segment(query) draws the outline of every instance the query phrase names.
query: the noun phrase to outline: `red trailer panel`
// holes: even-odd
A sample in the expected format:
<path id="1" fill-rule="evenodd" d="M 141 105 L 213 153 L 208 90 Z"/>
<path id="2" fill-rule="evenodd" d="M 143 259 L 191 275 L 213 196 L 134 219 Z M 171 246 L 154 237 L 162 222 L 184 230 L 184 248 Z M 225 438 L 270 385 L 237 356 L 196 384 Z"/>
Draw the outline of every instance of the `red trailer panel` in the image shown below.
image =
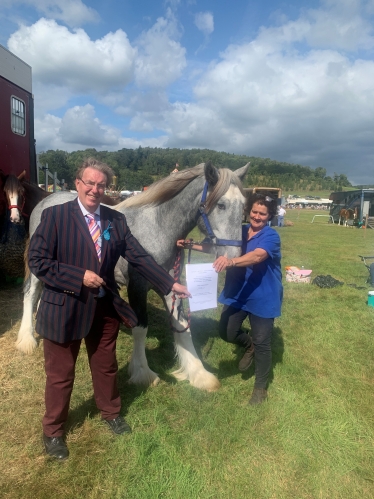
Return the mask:
<path id="1" fill-rule="evenodd" d="M 0 169 L 6 174 L 19 175 L 24 169 L 26 173 L 26 179 L 37 184 L 36 162 L 34 133 L 34 116 L 33 97 L 31 91 L 31 68 L 8 50 L 0 46 Z"/>

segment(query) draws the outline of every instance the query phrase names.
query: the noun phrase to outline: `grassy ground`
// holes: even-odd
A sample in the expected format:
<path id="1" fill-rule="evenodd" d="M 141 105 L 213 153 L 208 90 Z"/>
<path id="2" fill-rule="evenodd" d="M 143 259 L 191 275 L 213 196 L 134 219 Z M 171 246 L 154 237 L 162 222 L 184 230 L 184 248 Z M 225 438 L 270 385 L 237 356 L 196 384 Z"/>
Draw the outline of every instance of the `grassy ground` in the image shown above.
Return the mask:
<path id="1" fill-rule="evenodd" d="M 367 306 L 367 270 L 358 258 L 358 254 L 373 254 L 374 231 L 329 225 L 323 217 L 310 224 L 315 211 L 288 210 L 286 218 L 295 225 L 280 229 L 283 251 L 283 266 L 295 265 L 313 269 L 313 276 L 330 274 L 346 284 L 332 289 L 321 289 L 314 285 L 285 283 L 285 297 L 282 317 L 276 321 L 273 343 L 273 363 L 268 402 L 254 409 L 247 404 L 253 385 L 253 369 L 243 375 L 237 371 L 237 364 L 242 352 L 219 339 L 216 332 L 220 309 L 193 314 L 191 327 L 197 349 L 208 369 L 217 374 L 223 385 L 219 392 L 208 394 L 194 389 L 187 383 L 176 383 L 170 374 L 175 367 L 171 335 L 168 331 L 168 320 L 156 295 L 152 294 L 150 308 L 150 336 L 147 342 L 147 355 L 151 367 L 161 375 L 159 387 L 145 390 L 127 385 L 127 367 L 133 343 L 128 331 L 123 330 L 118 341 L 119 378 L 123 402 L 123 413 L 135 431 L 129 436 L 115 438 L 101 422 L 93 401 L 89 372 L 83 347 L 78 363 L 76 383 L 72 398 L 67 439 L 71 455 L 64 464 L 49 461 L 42 452 L 40 422 L 43 412 L 43 392 L 44 378 L 41 346 L 31 357 L 23 356 L 13 349 L 22 309 L 21 288 L 14 286 L 0 289 L 0 387 L 1 393 L 0 442 L 0 497 L 32 499 L 68 498 L 97 499 L 209 498 L 288 499 L 294 498 L 371 499 L 374 495 L 374 410 L 372 400 L 374 374 L 373 359 L 374 348 L 373 333 L 374 309 Z M 201 261 L 205 255 L 194 254 L 193 262 Z"/>

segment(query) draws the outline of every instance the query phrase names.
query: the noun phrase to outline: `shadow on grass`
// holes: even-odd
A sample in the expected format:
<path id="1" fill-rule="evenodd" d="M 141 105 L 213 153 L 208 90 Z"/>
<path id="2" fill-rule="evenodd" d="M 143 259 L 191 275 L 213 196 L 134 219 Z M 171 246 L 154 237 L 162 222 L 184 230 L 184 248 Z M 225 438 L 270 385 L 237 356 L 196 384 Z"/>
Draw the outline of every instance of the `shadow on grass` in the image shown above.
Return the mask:
<path id="1" fill-rule="evenodd" d="M 23 308 L 23 284 L 14 280 L 6 280 L 2 281 L 2 276 L 0 276 L 0 308 L 1 312 L 0 323 L 0 337 L 11 328 L 11 323 L 19 320 L 22 318 Z"/>
<path id="2" fill-rule="evenodd" d="M 169 384 L 177 384 L 176 379 L 168 373 L 176 364 L 173 339 L 168 318 L 164 310 L 149 303 L 148 307 L 149 317 L 149 338 L 157 340 L 157 346 L 153 348 L 148 348 L 146 354 L 150 369 L 157 373 L 161 380 Z M 218 337 L 218 321 L 211 318 L 195 318 L 191 319 L 191 328 L 194 346 L 200 359 L 207 357 L 214 343 L 214 339 Z M 148 387 L 141 387 L 128 384 L 128 361 L 118 371 L 118 381 L 122 404 L 121 415 L 126 416 L 130 407 L 135 400 L 148 390 Z M 88 414 L 94 416 L 99 413 L 93 396 L 69 412 L 66 430 L 82 426 Z M 241 348 L 236 348 L 237 360 L 220 360 L 219 368 L 215 369 L 203 361 L 204 367 L 221 379 L 238 374 L 238 363 L 243 353 Z M 273 379 L 273 369 L 275 365 L 282 362 L 284 347 L 281 328 L 275 327 L 273 331 L 272 342 L 272 367 L 269 379 L 270 384 Z M 243 375 L 243 379 L 248 379 L 253 376 L 254 370 L 253 366 Z M 122 327 L 120 331 L 120 335 L 126 334 L 131 336 L 131 331 Z M 121 346 L 116 349 L 120 350 Z"/>
<path id="3" fill-rule="evenodd" d="M 174 367 L 176 362 L 173 335 L 171 331 L 168 316 L 163 308 L 160 308 L 148 303 L 148 312 L 149 320 L 148 339 L 157 339 L 157 347 L 146 348 L 146 353 L 148 364 L 151 370 L 157 373 L 161 381 L 171 384 L 176 384 L 177 380 L 168 372 Z M 141 387 L 127 383 L 129 378 L 128 371 L 129 362 L 126 362 L 118 371 L 118 384 L 121 397 L 121 415 L 125 417 L 131 405 L 135 400 L 149 389 L 149 387 Z M 93 395 L 91 397 L 75 408 L 69 411 L 69 415 L 66 427 L 66 431 L 82 426 L 89 413 L 92 417 L 99 413 Z M 199 335 L 198 347 L 194 337 L 194 345 L 201 359 L 201 348 L 204 346 Z M 131 336 L 131 330 L 130 330 L 121 325 L 119 335 L 126 335 Z M 119 359 L 122 346 L 121 336 L 117 342 L 117 356 Z M 207 331 L 208 328 L 197 325 L 193 327 Z M 209 337 L 206 333 L 203 342 L 207 341 Z M 216 322 L 212 320 L 209 329 Z M 210 371 L 212 370 L 207 366 Z"/>

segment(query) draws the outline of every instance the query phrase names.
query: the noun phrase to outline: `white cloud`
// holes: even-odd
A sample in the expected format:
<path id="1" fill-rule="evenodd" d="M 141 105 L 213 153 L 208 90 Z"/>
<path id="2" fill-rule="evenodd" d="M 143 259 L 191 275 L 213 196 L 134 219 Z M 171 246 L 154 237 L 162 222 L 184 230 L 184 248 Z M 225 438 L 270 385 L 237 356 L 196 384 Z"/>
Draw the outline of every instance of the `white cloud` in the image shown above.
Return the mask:
<path id="1" fill-rule="evenodd" d="M 61 119 L 49 113 L 39 117 L 36 116 L 34 121 L 35 131 L 36 148 L 37 152 L 60 149 L 70 152 L 73 149 L 68 149 L 66 144 L 62 142 L 59 136 L 59 129 L 61 125 Z"/>
<path id="2" fill-rule="evenodd" d="M 312 47 L 327 47 L 341 50 L 354 51 L 361 48 L 368 49 L 374 47 L 373 38 L 373 31 L 372 24 L 363 16 L 362 3 L 358 0 L 324 0 L 327 9 L 317 9 L 308 11 L 307 19 L 310 21 L 310 29 L 306 36 L 306 40 Z"/>
<path id="3" fill-rule="evenodd" d="M 62 119 L 47 113 L 44 118 L 36 119 L 35 123 L 37 131 L 36 135 L 37 150 L 53 149 L 57 148 L 69 151 L 94 147 L 98 149 L 117 149 L 119 144 L 119 139 L 121 135 L 119 130 L 102 124 L 96 116 L 94 107 L 90 103 L 83 106 L 75 106 L 67 110 Z"/>
<path id="4" fill-rule="evenodd" d="M 250 43 L 229 46 L 218 62 L 212 63 L 195 87 L 196 102 L 188 104 L 176 103 L 163 114 L 163 127 L 169 135 L 167 146 L 188 147 L 203 147 L 303 163 L 317 166 L 334 165 L 335 170 L 352 177 L 351 161 L 366 152 L 368 167 L 372 158 L 372 131 L 374 127 L 374 62 L 370 60 L 353 60 L 337 50 L 318 50 L 311 48 L 303 53 L 296 49 L 318 38 L 317 24 L 312 25 L 303 19 L 277 28 L 262 29 L 257 39 Z M 347 45 L 351 50 L 370 44 L 370 35 L 357 32 Z M 143 126 L 152 125 L 152 118 L 148 113 L 137 117 L 138 123 L 144 122 Z M 322 33 L 325 25 L 318 23 Z M 315 37 L 310 36 L 315 29 Z"/>
<path id="5" fill-rule="evenodd" d="M 25 5 L 33 7 L 45 17 L 61 21 L 72 27 L 76 27 L 89 22 L 96 22 L 100 19 L 98 13 L 92 8 L 87 6 L 80 0 L 3 0 L 3 7 L 10 7 L 13 5 Z"/>
<path id="6" fill-rule="evenodd" d="M 65 27 L 58 25 L 55 21 L 42 18 L 30 27 L 22 26 L 9 38 L 8 45 L 10 50 L 32 66 L 35 80 L 47 84 L 67 87 L 73 92 L 81 93 L 86 92 L 106 92 L 114 87 L 125 87 L 133 77 L 133 68 L 136 51 L 131 45 L 126 35 L 122 30 L 118 30 L 114 33 L 109 33 L 99 40 L 92 41 L 84 30 L 78 29 L 72 32 Z"/>
<path id="7" fill-rule="evenodd" d="M 137 41 L 138 53 L 135 74 L 136 83 L 142 87 L 166 87 L 180 77 L 186 65 L 185 50 L 177 40 L 181 37 L 181 29 L 172 13 L 169 9 L 166 17 L 160 17 L 151 29 L 141 35 Z"/>
<path id="8" fill-rule="evenodd" d="M 98 150 L 105 150 L 114 151 L 124 148 L 136 148 L 140 146 L 145 147 L 164 147 L 167 140 L 167 136 L 163 136 L 156 138 L 146 138 L 141 140 L 134 138 L 122 136 L 119 129 L 105 125 L 97 118 L 94 107 L 89 103 L 84 106 L 75 106 L 67 110 L 62 119 L 49 113 L 39 118 L 35 118 L 36 140 L 36 146 L 38 152 L 50 149 L 54 150 L 59 149 L 69 152 L 77 150 L 83 150 L 89 148 L 95 148 Z"/>
<path id="9" fill-rule="evenodd" d="M 200 12 L 195 15 L 195 19 L 194 21 L 197 28 L 206 36 L 211 34 L 214 30 L 214 21 L 213 14 L 210 12 Z"/>
<path id="10" fill-rule="evenodd" d="M 127 148 L 137 149 L 139 146 L 144 147 L 161 148 L 166 147 L 167 140 L 167 136 L 162 136 L 155 138 L 145 138 L 141 140 L 127 137 L 121 137 L 119 140 L 119 145 L 118 149 Z"/>
<path id="11" fill-rule="evenodd" d="M 83 144 L 89 147 L 117 146 L 120 135 L 119 130 L 103 125 L 95 115 L 95 109 L 90 103 L 84 106 L 75 106 L 67 111 L 62 119 L 59 134 L 63 141 L 70 144 Z"/>

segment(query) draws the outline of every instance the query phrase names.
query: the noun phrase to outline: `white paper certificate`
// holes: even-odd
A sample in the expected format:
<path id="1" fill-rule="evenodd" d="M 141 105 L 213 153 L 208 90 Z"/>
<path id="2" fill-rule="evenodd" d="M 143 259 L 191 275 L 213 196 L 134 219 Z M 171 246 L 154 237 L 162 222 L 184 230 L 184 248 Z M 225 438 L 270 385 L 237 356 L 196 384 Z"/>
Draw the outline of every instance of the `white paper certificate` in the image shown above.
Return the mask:
<path id="1" fill-rule="evenodd" d="M 186 275 L 187 287 L 192 296 L 189 300 L 190 312 L 213 308 L 217 307 L 218 275 L 218 274 L 214 269 L 211 262 L 204 264 L 186 264 Z"/>

